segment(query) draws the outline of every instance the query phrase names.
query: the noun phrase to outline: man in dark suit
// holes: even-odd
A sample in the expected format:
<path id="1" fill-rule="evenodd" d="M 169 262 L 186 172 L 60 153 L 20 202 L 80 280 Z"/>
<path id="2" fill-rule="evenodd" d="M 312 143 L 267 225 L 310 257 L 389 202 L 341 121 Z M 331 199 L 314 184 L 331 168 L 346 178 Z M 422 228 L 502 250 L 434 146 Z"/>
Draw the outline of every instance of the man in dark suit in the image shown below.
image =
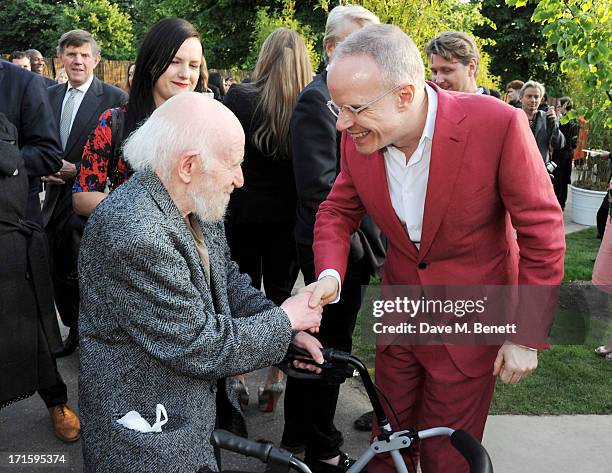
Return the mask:
<path id="1" fill-rule="evenodd" d="M 297 217 L 295 231 L 298 253 L 298 262 L 307 285 L 315 280 L 314 259 L 312 249 L 315 215 L 321 202 L 325 200 L 339 172 L 339 149 L 340 139 L 335 127 L 335 118 L 325 106 L 330 97 L 326 82 L 327 71 L 319 75 L 304 89 L 295 106 L 290 125 L 294 169 L 298 196 Z M 313 472 L 333 470 L 346 468 L 348 457 L 338 449 L 342 443 L 342 435 L 333 424 L 340 384 L 331 385 L 326 382 L 288 378 L 285 398 L 285 423 L 282 444 L 294 451 L 306 449 L 306 459 Z M 324 346 L 350 351 L 355 320 L 362 301 L 362 286 L 367 285 L 371 275 L 377 271 L 384 258 L 384 247 L 374 225 L 362 228 L 352 236 L 349 268 L 344 283 L 342 295 L 338 304 L 326 306 L 320 332 L 318 336 Z M 329 13 L 324 41 L 326 58 L 330 59 L 337 44 L 352 32 L 367 24 L 379 22 L 375 14 L 360 6 L 337 6 Z M 367 230 L 373 231 L 366 237 Z"/>
<path id="2" fill-rule="evenodd" d="M 19 140 L 18 144 L 27 170 L 29 191 L 26 218 L 37 223 L 42 223 L 41 218 L 39 194 L 41 190 L 40 177 L 55 173 L 61 166 L 61 149 L 58 139 L 57 125 L 52 118 L 52 111 L 40 77 L 0 59 L 0 112 L 4 113 L 9 121 L 14 124 L 18 131 Z"/>
<path id="3" fill-rule="evenodd" d="M 57 172 L 61 166 L 61 152 L 57 128 L 43 83 L 38 75 L 0 60 L 0 111 L 8 120 L 10 126 L 2 126 L 1 167 L 5 177 L 0 186 L 0 290 L 3 304 L 0 313 L 1 352 L 0 356 L 0 406 L 23 398 L 38 390 L 49 411 L 56 435 L 63 441 L 76 441 L 80 436 L 79 420 L 66 404 L 67 398 L 66 387 L 59 374 L 52 352 L 62 345 L 52 295 L 52 288 L 47 261 L 47 247 L 43 230 L 39 225 L 41 221 L 39 193 L 41 176 Z M 11 158 L 11 147 L 16 138 L 10 136 L 11 127 L 18 138 L 19 153 Z"/>
<path id="4" fill-rule="evenodd" d="M 100 49 L 92 35 L 84 30 L 73 30 L 61 35 L 58 46 L 58 54 L 68 76 L 68 83 L 49 87 L 48 94 L 58 128 L 63 151 L 62 167 L 59 172 L 44 178 L 47 184 L 46 196 L 43 208 L 43 223 L 48 235 L 52 258 L 52 275 L 55 292 L 55 300 L 63 323 L 71 329 L 63 351 L 57 356 L 64 356 L 73 352 L 78 342 L 77 325 L 79 299 L 77 269 L 76 265 L 79 246 L 85 220 L 74 213 L 72 206 L 71 189 L 87 138 L 96 125 L 99 117 L 105 110 L 119 106 L 127 101 L 127 95 L 118 88 L 105 84 L 92 74 L 100 59 Z"/>

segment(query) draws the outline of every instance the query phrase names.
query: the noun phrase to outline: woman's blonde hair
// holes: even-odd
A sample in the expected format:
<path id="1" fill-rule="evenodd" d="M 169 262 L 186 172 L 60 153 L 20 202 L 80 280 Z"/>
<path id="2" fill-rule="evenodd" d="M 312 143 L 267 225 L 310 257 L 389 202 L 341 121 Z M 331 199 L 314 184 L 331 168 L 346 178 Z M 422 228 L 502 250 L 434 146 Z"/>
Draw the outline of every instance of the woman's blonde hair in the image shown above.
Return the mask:
<path id="1" fill-rule="evenodd" d="M 313 73 L 306 45 L 300 35 L 286 28 L 279 28 L 270 34 L 263 43 L 253 75 L 253 81 L 250 86 L 259 93 L 259 100 L 256 109 L 256 114 L 261 114 L 262 120 L 260 124 L 253 134 L 253 143 L 262 153 L 280 159 L 291 159 L 291 149 L 289 137 L 289 125 L 292 112 L 298 96 L 302 90 L 312 79 Z"/>

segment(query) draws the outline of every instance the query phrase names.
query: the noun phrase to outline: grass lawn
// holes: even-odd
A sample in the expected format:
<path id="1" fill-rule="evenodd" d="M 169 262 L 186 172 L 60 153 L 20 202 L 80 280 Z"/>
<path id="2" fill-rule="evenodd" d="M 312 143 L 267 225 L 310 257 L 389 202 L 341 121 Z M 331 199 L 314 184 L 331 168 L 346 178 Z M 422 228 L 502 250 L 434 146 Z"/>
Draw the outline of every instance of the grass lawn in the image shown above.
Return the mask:
<path id="1" fill-rule="evenodd" d="M 539 354 L 539 367 L 533 375 L 517 385 L 511 386 L 498 382 L 491 409 L 491 414 L 555 415 L 568 414 L 612 414 L 612 363 L 607 363 L 594 354 L 594 348 L 605 342 L 607 336 L 612 334 L 612 326 L 604 321 L 591 320 L 587 331 L 586 342 L 581 345 L 557 345 Z M 576 281 L 590 281 L 593 265 L 600 243 L 596 236 L 595 226 L 566 236 L 567 250 L 565 261 L 565 282 Z M 361 339 L 361 325 L 358 321 L 354 336 L 354 353 L 365 361 L 368 367 L 373 367 L 374 347 Z M 567 321 L 562 314 L 552 331 L 561 330 Z"/>

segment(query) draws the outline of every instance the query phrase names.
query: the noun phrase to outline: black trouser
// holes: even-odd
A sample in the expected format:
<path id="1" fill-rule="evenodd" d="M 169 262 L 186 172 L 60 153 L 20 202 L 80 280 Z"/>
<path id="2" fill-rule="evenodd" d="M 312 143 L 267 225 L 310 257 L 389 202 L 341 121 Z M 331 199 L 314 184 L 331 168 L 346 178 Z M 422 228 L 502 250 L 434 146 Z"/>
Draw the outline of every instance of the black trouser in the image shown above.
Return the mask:
<path id="1" fill-rule="evenodd" d="M 255 223 L 233 222 L 227 221 L 225 227 L 232 258 L 239 266 L 240 272 L 248 274 L 252 280 L 252 285 L 258 289 L 261 287 L 262 279 L 266 297 L 278 305 L 290 296 L 298 274 L 293 233 L 294 222 L 253 222 Z"/>
<path id="2" fill-rule="evenodd" d="M 571 180 L 572 164 L 572 150 L 561 149 L 563 150 L 555 150 L 553 154 L 552 160 L 558 165 L 553 174 L 553 186 L 555 194 L 562 209 L 564 210 L 567 199 L 568 187 Z"/>
<path id="3" fill-rule="evenodd" d="M 289 447 L 304 445 L 306 449 L 306 457 L 312 459 L 329 459 L 338 455 L 343 441 L 342 433 L 335 428 L 334 420 L 340 385 L 331 385 L 324 381 L 288 378 L 284 401 L 285 422 L 282 443 Z M 359 263 L 349 262 L 341 290 L 341 297 L 338 303 L 325 306 L 320 330 L 317 336 L 324 346 L 351 352 L 352 336 L 356 319 L 363 297 L 362 287 L 369 283 L 369 271 L 365 259 Z M 298 258 L 306 285 L 315 280 L 313 257 L 311 247 L 299 245 L 298 250 Z"/>
<path id="4" fill-rule="evenodd" d="M 63 324 L 68 327 L 77 329 L 80 299 L 77 267 L 79 247 L 85 222 L 84 218 L 72 213 L 65 219 L 58 219 L 58 223 L 52 221 L 47 228 L 51 259 L 51 273 L 53 284 L 55 302 Z"/>
<path id="5" fill-rule="evenodd" d="M 57 363 L 55 357 L 52 356 L 56 379 L 56 384 L 47 388 L 39 389 L 38 392 L 45 403 L 47 408 L 53 407 L 59 405 L 67 404 L 67 388 L 57 368 Z"/>

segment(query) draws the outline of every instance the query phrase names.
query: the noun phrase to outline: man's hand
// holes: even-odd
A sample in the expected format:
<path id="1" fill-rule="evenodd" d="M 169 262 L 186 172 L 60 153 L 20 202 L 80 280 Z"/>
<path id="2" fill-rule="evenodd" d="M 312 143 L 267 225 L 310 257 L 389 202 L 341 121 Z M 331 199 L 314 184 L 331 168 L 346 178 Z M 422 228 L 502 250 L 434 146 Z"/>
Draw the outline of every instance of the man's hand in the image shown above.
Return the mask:
<path id="1" fill-rule="evenodd" d="M 554 106 L 550 106 L 546 114 L 548 120 L 554 120 L 556 117 L 557 119 L 556 111 Z"/>
<path id="2" fill-rule="evenodd" d="M 318 330 L 321 321 L 322 313 L 322 305 L 317 305 L 311 308 L 308 303 L 311 296 L 310 292 L 301 292 L 283 301 L 281 307 L 287 314 L 291 323 L 292 330 L 297 332 L 312 329 Z"/>
<path id="3" fill-rule="evenodd" d="M 318 364 L 322 364 L 324 361 L 321 351 L 322 346 L 319 340 L 305 332 L 298 332 L 291 343 L 300 348 L 307 350 L 314 361 Z M 320 368 L 311 363 L 295 360 L 293 364 L 297 369 L 304 369 L 318 373 L 322 372 Z"/>
<path id="4" fill-rule="evenodd" d="M 60 172 L 55 173 L 55 174 L 42 177 L 41 180 L 46 183 L 48 184 L 55 185 L 61 185 L 65 184 L 65 182 L 61 177 Z"/>
<path id="5" fill-rule="evenodd" d="M 59 172 L 61 178 L 65 180 L 73 178 L 76 176 L 76 165 L 65 160 L 62 160 L 62 167 Z"/>
<path id="6" fill-rule="evenodd" d="M 62 160 L 62 168 L 56 173 L 52 175 L 46 176 L 41 178 L 42 181 L 48 184 L 57 185 L 64 185 L 66 180 L 76 177 L 76 165 L 65 160 Z"/>
<path id="7" fill-rule="evenodd" d="M 503 344 L 498 353 L 494 365 L 494 376 L 499 376 L 501 381 L 506 384 L 516 384 L 528 376 L 537 368 L 538 362 L 537 351 L 526 348 L 507 341 Z"/>
<path id="8" fill-rule="evenodd" d="M 323 306 L 333 301 L 337 298 L 338 290 L 338 281 L 332 276 L 326 276 L 321 279 L 310 284 L 299 291 L 299 293 L 311 293 L 308 305 L 313 308 L 319 305 Z"/>

